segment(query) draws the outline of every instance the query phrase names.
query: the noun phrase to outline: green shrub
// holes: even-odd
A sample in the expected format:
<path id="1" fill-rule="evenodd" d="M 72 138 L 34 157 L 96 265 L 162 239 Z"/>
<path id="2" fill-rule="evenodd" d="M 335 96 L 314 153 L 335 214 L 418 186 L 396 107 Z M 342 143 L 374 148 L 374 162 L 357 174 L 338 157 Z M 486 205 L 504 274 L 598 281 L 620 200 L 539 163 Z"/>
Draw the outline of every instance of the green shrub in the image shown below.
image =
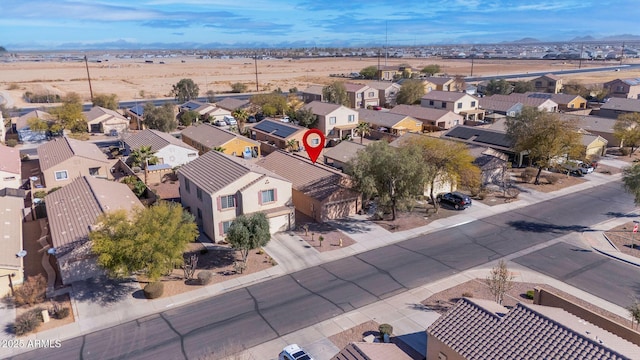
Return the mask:
<path id="1" fill-rule="evenodd" d="M 153 282 L 148 284 L 143 288 L 143 290 L 144 294 L 147 299 L 155 299 L 161 297 L 163 293 L 164 288 L 164 284 L 160 282 Z"/>
<path id="2" fill-rule="evenodd" d="M 383 339 L 385 334 L 386 334 L 389 336 L 391 336 L 393 332 L 393 328 L 392 325 L 386 323 L 384 324 L 379 325 L 380 339 Z"/>
<path id="3" fill-rule="evenodd" d="M 42 190 L 38 190 L 33 193 L 33 197 L 36 198 L 40 198 L 40 199 L 44 198 L 47 194 L 47 192 Z"/>
<path id="4" fill-rule="evenodd" d="M 18 142 L 16 139 L 10 139 L 6 140 L 6 146 L 10 147 L 14 147 L 17 146 Z"/>
<path id="5" fill-rule="evenodd" d="M 47 193 L 48 194 L 50 194 L 62 188 L 59 185 L 58 187 L 54 187 L 50 189 Z"/>
<path id="6" fill-rule="evenodd" d="M 533 300 L 534 298 L 535 291 L 533 290 L 528 290 L 525 295 L 527 299 Z"/>
<path id="7" fill-rule="evenodd" d="M 17 287 L 14 291 L 14 300 L 15 304 L 19 306 L 26 305 L 33 305 L 42 302 L 45 298 L 47 282 L 43 275 L 38 275 L 36 276 L 32 276 L 27 278 L 21 286 Z"/>
<path id="8" fill-rule="evenodd" d="M 214 275 L 215 274 L 210 271 L 205 270 L 198 273 L 197 277 L 201 285 L 206 285 L 210 284 L 213 279 Z"/>
<path id="9" fill-rule="evenodd" d="M 21 336 L 33 331 L 42 323 L 41 312 L 44 309 L 37 308 L 24 313 L 17 317 L 14 326 L 14 331 L 17 336 Z"/>
<path id="10" fill-rule="evenodd" d="M 55 317 L 58 319 L 63 319 L 69 316 L 70 312 L 70 309 L 66 307 L 65 307 L 58 309 L 55 314 Z"/>
<path id="11" fill-rule="evenodd" d="M 549 174 L 545 175 L 546 182 L 552 185 L 557 183 L 559 180 L 559 179 L 558 175 L 554 174 Z"/>

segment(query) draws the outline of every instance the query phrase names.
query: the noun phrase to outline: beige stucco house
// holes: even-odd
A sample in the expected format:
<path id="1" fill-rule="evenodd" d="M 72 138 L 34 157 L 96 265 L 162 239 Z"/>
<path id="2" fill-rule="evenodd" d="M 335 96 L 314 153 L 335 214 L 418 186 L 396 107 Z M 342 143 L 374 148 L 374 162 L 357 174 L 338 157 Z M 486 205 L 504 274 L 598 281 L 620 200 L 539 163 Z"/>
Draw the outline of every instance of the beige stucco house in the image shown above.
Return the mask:
<path id="1" fill-rule="evenodd" d="M 455 113 L 463 116 L 465 120 L 478 121 L 483 121 L 485 111 L 479 107 L 479 99 L 464 92 L 458 92 L 434 90 L 424 95 L 421 99 L 420 105 L 424 107 L 451 111 Z"/>
<path id="2" fill-rule="evenodd" d="M 192 147 L 198 150 L 200 155 L 217 148 L 226 154 L 246 158 L 256 157 L 260 156 L 260 143 L 256 141 L 228 130 L 205 123 L 199 123 L 190 126 L 183 130 L 181 134 L 182 141 Z"/>
<path id="3" fill-rule="evenodd" d="M 607 82 L 603 83 L 603 88 L 608 91 L 608 96 L 619 98 L 640 99 L 640 78 L 630 78 L 626 79 L 617 79 Z"/>
<path id="4" fill-rule="evenodd" d="M 411 105 L 406 105 L 398 105 L 391 109 L 390 113 L 405 115 L 423 122 L 423 130 L 428 131 L 432 131 L 442 129 L 449 129 L 453 127 L 464 123 L 464 119 L 462 115 L 454 113 L 455 112 L 443 109 L 429 108 Z"/>
<path id="5" fill-rule="evenodd" d="M 388 82 L 376 81 L 368 83 L 368 86 L 378 91 L 379 105 L 389 108 L 395 106 L 396 104 L 397 95 L 401 87 L 398 83 Z"/>
<path id="6" fill-rule="evenodd" d="M 142 148 L 144 146 L 150 146 L 151 150 L 158 159 L 158 164 L 167 164 L 173 168 L 187 163 L 198 158 L 198 150 L 178 139 L 170 134 L 155 130 L 147 129 L 129 136 L 124 139 L 125 149 L 125 155 L 129 155 L 134 150 Z"/>
<path id="7" fill-rule="evenodd" d="M 314 101 L 323 101 L 323 86 L 319 85 L 312 85 L 301 91 L 301 96 L 304 103 L 310 103 Z"/>
<path id="8" fill-rule="evenodd" d="M 76 177 L 87 176 L 112 179 L 111 169 L 118 160 L 111 160 L 93 143 L 80 141 L 63 137 L 59 137 L 38 147 L 37 152 L 40 164 L 41 178 L 44 182 L 44 187 L 49 188 L 64 186 L 72 182 Z"/>
<path id="9" fill-rule="evenodd" d="M 22 183 L 21 176 L 21 162 L 19 150 L 15 148 L 10 147 L 0 144 L 0 189 L 9 188 L 17 189 L 21 187 Z"/>
<path id="10" fill-rule="evenodd" d="M 318 119 L 316 127 L 324 133 L 329 139 L 339 139 L 348 134 L 353 136 L 353 130 L 357 127 L 358 121 L 358 112 L 352 109 L 337 104 L 314 101 L 302 107 L 305 109 L 310 109 Z"/>
<path id="11" fill-rule="evenodd" d="M 563 85 L 562 79 L 555 75 L 549 73 L 539 77 L 532 80 L 531 81 L 533 84 L 536 91 L 540 92 L 553 93 L 557 93 L 561 92 Z"/>
<path id="12" fill-rule="evenodd" d="M 351 108 L 357 109 L 362 108 L 366 108 L 372 106 L 377 106 L 381 103 L 378 97 L 378 91 L 366 85 L 361 84 L 349 83 L 344 84 Z"/>
<path id="13" fill-rule="evenodd" d="M 78 177 L 67 185 L 60 189 L 47 195 L 45 204 L 48 218 L 51 239 L 60 274 L 63 284 L 66 284 L 105 274 L 104 270 L 97 265 L 95 256 L 92 252 L 89 237 L 90 229 L 96 225 L 97 218 L 105 212 L 120 210 L 130 212 L 136 208 L 143 206 L 127 185 L 117 182 L 100 179 L 89 176 Z"/>
<path id="14" fill-rule="evenodd" d="M 303 145 L 303 139 L 305 132 L 309 129 L 290 123 L 286 123 L 273 119 L 264 119 L 250 128 L 253 140 L 262 141 L 275 146 L 280 149 L 291 151 L 298 151 Z M 289 147 L 290 143 L 292 143 L 293 147 Z"/>
<path id="15" fill-rule="evenodd" d="M 271 233 L 289 230 L 295 224 L 295 214 L 292 199 L 292 187 L 291 182 L 282 177 L 251 162 L 215 151 L 210 151 L 193 161 L 181 167 L 178 171 L 178 176 L 180 184 L 180 196 L 182 205 L 195 216 L 198 225 L 202 232 L 215 242 L 223 241 L 231 224 L 237 216 L 250 214 L 263 211 L 269 219 Z"/>
<path id="16" fill-rule="evenodd" d="M 358 109 L 359 121 L 362 122 L 368 123 L 372 129 L 390 133 L 394 135 L 401 135 L 408 132 L 422 132 L 423 126 L 423 122 L 407 115 L 395 113 L 365 109 Z"/>
<path id="17" fill-rule="evenodd" d="M 120 134 L 129 128 L 131 121 L 116 111 L 108 109 L 99 106 L 95 106 L 89 111 L 84 113 L 87 121 L 88 129 L 89 133 L 114 134 Z"/>
<path id="18" fill-rule="evenodd" d="M 217 106 L 212 104 L 191 100 L 179 106 L 179 112 L 193 111 L 199 114 L 199 120 L 204 121 L 208 121 L 213 122 L 216 120 L 222 120 L 226 116 L 231 116 L 231 111 Z"/>
<path id="19" fill-rule="evenodd" d="M 24 201 L 24 190 L 8 188 L 2 188 L 0 191 L 0 225 L 0 297 L 11 293 L 14 285 L 21 284 L 24 279 L 24 264 L 23 259 L 26 254 L 22 253 L 23 249 L 23 234 L 22 230 Z"/>

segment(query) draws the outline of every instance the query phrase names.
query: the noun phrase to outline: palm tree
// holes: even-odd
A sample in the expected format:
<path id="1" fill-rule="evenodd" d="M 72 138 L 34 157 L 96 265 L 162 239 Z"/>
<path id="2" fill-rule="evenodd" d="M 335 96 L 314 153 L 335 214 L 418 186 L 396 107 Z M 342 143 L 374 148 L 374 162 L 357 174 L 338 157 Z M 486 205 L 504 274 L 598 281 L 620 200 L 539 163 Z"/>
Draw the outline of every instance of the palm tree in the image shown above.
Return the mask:
<path id="1" fill-rule="evenodd" d="M 371 134 L 371 128 L 369 124 L 369 123 L 364 122 L 360 122 L 355 129 L 357 134 L 360 136 L 360 144 L 364 143 L 363 142 L 363 138 L 368 135 Z"/>
<path id="2" fill-rule="evenodd" d="M 225 148 L 220 146 L 217 146 L 212 149 L 214 151 L 215 151 L 224 153 L 226 150 Z"/>
<path id="3" fill-rule="evenodd" d="M 139 148 L 132 151 L 129 157 L 129 160 L 132 166 L 136 166 L 145 168 L 148 165 L 154 165 L 158 162 L 158 158 L 154 154 L 156 153 L 151 150 L 151 145 L 147 146 L 142 146 Z"/>
<path id="4" fill-rule="evenodd" d="M 294 139 L 291 139 L 286 142 L 286 148 L 290 151 L 292 151 L 298 147 L 298 141 Z"/>
<path id="5" fill-rule="evenodd" d="M 247 111 L 244 109 L 237 109 L 232 112 L 232 116 L 236 119 L 238 123 L 238 127 L 241 129 L 243 127 L 247 120 L 249 115 Z"/>

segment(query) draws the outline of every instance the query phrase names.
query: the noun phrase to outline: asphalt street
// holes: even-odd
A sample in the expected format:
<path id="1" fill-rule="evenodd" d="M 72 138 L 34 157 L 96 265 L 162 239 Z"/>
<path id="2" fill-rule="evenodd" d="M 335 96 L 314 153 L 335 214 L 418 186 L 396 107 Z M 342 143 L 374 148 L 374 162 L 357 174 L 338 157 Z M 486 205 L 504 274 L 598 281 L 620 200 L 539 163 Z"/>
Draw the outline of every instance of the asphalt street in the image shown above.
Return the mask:
<path id="1" fill-rule="evenodd" d="M 619 181 L 458 226 L 418 237 L 290 274 L 140 319 L 64 342 L 61 349 L 44 349 L 19 355 L 15 359 L 111 359 L 196 358 L 212 353 L 209 358 L 217 358 L 232 351 L 254 346 L 421 285 L 432 282 L 575 231 L 593 231 L 590 226 L 615 217 L 624 216 L 635 208 L 631 197 L 623 191 Z M 640 279 L 640 270 L 562 242 L 516 259 L 515 261 L 623 306 L 632 302 L 631 296 L 640 296 Z"/>

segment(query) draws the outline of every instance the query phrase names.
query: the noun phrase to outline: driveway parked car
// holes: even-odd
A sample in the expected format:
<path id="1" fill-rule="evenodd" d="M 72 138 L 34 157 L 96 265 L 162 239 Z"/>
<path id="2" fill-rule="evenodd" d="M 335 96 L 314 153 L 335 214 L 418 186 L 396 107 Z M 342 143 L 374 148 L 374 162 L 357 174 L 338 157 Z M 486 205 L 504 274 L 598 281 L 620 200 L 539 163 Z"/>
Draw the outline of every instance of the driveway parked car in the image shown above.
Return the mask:
<path id="1" fill-rule="evenodd" d="M 286 346 L 280 354 L 278 360 L 313 360 L 313 358 L 301 348 L 296 344 L 292 344 L 287 346 Z"/>
<path id="2" fill-rule="evenodd" d="M 566 172 L 572 174 L 579 175 L 578 173 L 582 174 L 582 175 L 591 173 L 594 171 L 594 167 L 589 164 L 579 161 L 573 160 L 569 160 L 562 165 Z"/>
<path id="3" fill-rule="evenodd" d="M 444 193 L 438 194 L 436 200 L 441 204 L 447 204 L 451 206 L 457 210 L 464 209 L 472 205 L 472 201 L 469 196 L 458 192 L 451 192 L 449 193 Z"/>
<path id="4" fill-rule="evenodd" d="M 223 119 L 216 119 L 214 122 L 214 124 L 215 126 L 219 126 L 220 127 L 228 125 L 226 123 Z"/>

